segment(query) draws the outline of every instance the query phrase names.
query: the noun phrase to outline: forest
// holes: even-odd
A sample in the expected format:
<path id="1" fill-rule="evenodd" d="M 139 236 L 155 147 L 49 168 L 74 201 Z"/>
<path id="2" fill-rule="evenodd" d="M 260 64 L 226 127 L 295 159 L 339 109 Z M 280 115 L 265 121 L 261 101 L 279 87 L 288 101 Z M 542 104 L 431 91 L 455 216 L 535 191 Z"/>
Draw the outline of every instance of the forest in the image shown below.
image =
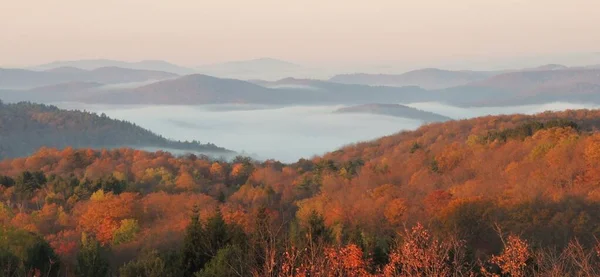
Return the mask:
<path id="1" fill-rule="evenodd" d="M 130 122 L 112 119 L 103 114 L 99 115 L 94 113 L 83 111 L 74 111 L 61 110 L 54 106 L 24 102 L 13 104 L 3 104 L 0 100 L 0 159 L 26 156 L 31 154 L 43 146 L 58 148 L 72 147 L 79 148 L 94 148 L 98 149 L 105 148 L 132 147 L 139 148 L 144 147 L 165 148 L 189 151 L 221 153 L 230 155 L 233 152 L 209 143 L 204 144 L 196 141 L 189 142 L 173 141 L 153 133 Z"/>
<path id="2" fill-rule="evenodd" d="M 491 116 L 426 125 L 414 131 L 406 131 L 372 141 L 354 144 L 318 157 L 287 164 L 272 160 L 258 161 L 240 156 L 228 161 L 193 155 L 175 156 L 167 152 L 146 152 L 129 148 L 87 149 L 78 144 L 62 149 L 44 147 L 29 156 L 0 160 L 0 276 L 152 276 L 541 276 L 595 276 L 600 274 L 600 141 L 600 110 L 570 110 L 529 115 Z M 30 118 L 60 126 L 62 117 L 53 115 L 46 106 L 37 106 Z M 11 112 L 29 104 L 2 107 L 3 112 Z M 78 112 L 79 118 L 106 119 Z"/>

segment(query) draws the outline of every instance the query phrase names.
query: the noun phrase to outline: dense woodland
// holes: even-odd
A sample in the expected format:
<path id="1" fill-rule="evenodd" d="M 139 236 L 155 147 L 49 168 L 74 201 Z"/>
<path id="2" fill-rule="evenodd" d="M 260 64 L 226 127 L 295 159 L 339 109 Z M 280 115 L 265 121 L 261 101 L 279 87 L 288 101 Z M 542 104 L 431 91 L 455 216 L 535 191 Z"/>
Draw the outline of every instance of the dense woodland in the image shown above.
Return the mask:
<path id="1" fill-rule="evenodd" d="M 197 142 L 186 142 L 172 141 L 153 133 L 130 122 L 112 119 L 103 114 L 99 115 L 90 112 L 72 111 L 61 110 L 54 106 L 36 104 L 25 102 L 14 104 L 3 104 L 0 100 L 0 159 L 5 158 L 25 156 L 32 154 L 43 146 L 58 148 L 72 147 L 79 148 L 97 148 L 134 147 L 138 148 L 145 147 L 167 148 L 195 152 L 208 152 L 230 154 L 227 150 L 210 143 L 204 144 Z"/>
<path id="2" fill-rule="evenodd" d="M 578 110 L 535 115 L 492 116 L 427 125 L 416 130 L 350 146 L 314 159 L 285 164 L 275 161 L 258 162 L 242 157 L 226 162 L 193 155 L 177 157 L 165 152 L 150 153 L 126 148 L 107 150 L 43 148 L 28 157 L 0 161 L 0 267 L 4 276 L 337 276 L 594 276 L 600 274 L 600 160 L 600 110 Z"/>

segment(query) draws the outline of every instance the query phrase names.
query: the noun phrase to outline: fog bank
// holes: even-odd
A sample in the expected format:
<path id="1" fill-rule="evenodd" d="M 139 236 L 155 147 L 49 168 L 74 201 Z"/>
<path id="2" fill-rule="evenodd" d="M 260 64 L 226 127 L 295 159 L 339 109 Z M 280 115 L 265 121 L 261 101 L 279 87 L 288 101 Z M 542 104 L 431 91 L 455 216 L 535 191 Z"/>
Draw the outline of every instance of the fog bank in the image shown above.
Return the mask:
<path id="1" fill-rule="evenodd" d="M 165 106 L 161 105 L 92 105 L 76 103 L 54 103 L 59 107 L 69 109 L 80 109 L 105 114 L 113 118 L 130 121 L 170 139 L 183 140 L 197 140 L 204 143 L 209 142 L 238 152 L 242 152 L 260 159 L 272 158 L 285 162 L 292 162 L 334 150 L 348 144 L 374 139 L 406 130 L 417 129 L 422 123 L 416 120 L 381 115 L 361 114 L 337 114 L 331 113 L 342 106 L 300 106 L 282 107 L 242 105 Z M 594 106 L 568 103 L 556 103 L 509 107 L 466 108 L 450 106 L 434 102 L 406 104 L 412 107 L 440 114 L 456 119 L 461 119 L 479 116 L 518 113 L 532 114 L 550 110 L 594 108 Z"/>

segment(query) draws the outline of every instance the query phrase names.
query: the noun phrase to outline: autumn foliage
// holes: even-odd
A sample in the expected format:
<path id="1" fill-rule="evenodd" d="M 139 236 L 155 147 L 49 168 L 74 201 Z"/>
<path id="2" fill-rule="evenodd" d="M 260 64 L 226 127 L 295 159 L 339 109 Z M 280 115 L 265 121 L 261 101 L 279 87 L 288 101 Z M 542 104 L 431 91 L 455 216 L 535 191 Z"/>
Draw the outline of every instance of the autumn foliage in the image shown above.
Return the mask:
<path id="1" fill-rule="evenodd" d="M 3 227 L 27 231 L 42 237 L 59 257 L 62 265 L 60 276 L 73 276 L 82 248 L 81 235 L 90 236 L 109 257 L 112 274 L 152 269 L 165 275 L 180 276 L 170 265 L 180 265 L 180 257 L 194 206 L 198 217 L 198 230 L 219 238 L 219 247 L 197 255 L 205 258 L 198 276 L 211 276 L 215 272 L 229 272 L 234 276 L 561 276 L 596 274 L 600 264 L 596 239 L 600 234 L 600 111 L 578 110 L 534 115 L 493 116 L 423 126 L 419 129 L 349 146 L 313 159 L 286 164 L 271 160 L 260 162 L 241 157 L 226 161 L 191 155 L 177 156 L 164 152 L 147 152 L 125 148 L 108 150 L 43 148 L 28 157 L 0 161 L 0 221 Z M 198 241 L 196 245 L 215 245 L 208 241 Z"/>

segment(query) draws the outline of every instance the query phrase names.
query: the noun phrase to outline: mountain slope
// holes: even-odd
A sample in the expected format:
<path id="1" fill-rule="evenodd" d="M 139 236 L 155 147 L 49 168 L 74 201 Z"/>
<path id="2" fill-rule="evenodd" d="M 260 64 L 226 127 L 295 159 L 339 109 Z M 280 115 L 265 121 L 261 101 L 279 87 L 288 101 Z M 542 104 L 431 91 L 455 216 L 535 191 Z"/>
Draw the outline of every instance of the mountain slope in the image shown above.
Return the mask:
<path id="1" fill-rule="evenodd" d="M 410 107 L 402 105 L 396 104 L 365 104 L 361 105 L 341 108 L 333 112 L 336 113 L 358 113 L 375 114 L 406 118 L 419 120 L 425 122 L 442 122 L 447 121 L 452 119 L 445 116 L 430 112 L 424 111 Z"/>
<path id="2" fill-rule="evenodd" d="M 79 148 L 85 147 L 100 148 L 126 147 L 145 148 L 150 147 L 185 151 L 228 154 L 229 151 L 211 144 L 202 144 L 194 142 L 187 142 L 171 141 L 133 124 L 125 121 L 111 119 L 103 115 L 99 115 L 87 112 L 61 110 L 56 107 L 22 102 L 17 104 L 4 104 L 0 103 L 0 159 L 8 157 L 24 156 L 32 153 L 42 146 L 62 148 L 69 146 Z"/>

